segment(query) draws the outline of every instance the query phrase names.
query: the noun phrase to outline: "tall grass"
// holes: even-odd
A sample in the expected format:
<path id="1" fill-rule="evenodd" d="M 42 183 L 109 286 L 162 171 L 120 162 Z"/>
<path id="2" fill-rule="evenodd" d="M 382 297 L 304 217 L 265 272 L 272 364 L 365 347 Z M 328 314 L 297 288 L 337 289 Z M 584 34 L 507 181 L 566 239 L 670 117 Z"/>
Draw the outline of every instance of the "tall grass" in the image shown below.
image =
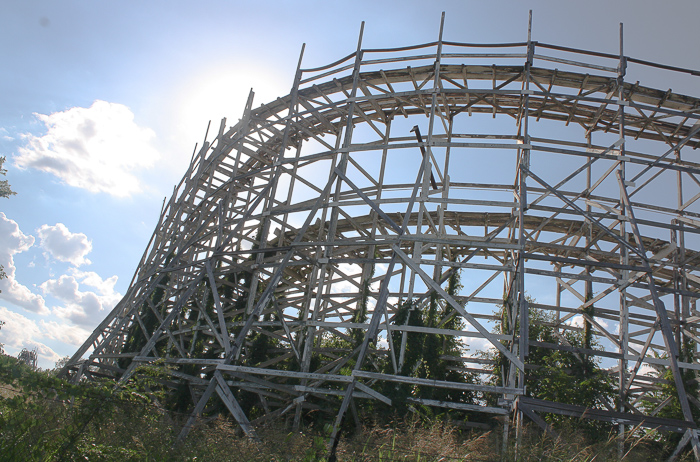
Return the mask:
<path id="1" fill-rule="evenodd" d="M 5 356 L 0 358 L 0 461 L 236 461 L 312 462 L 327 460 L 329 425 L 321 423 L 296 433 L 289 431 L 281 421 L 257 429 L 262 442 L 256 443 L 244 436 L 235 422 L 221 416 L 198 422 L 186 440 L 179 443 L 175 440 L 188 415 L 165 411 L 152 403 L 147 386 L 121 394 L 108 387 L 96 388 L 92 385 L 71 386 L 53 377 L 30 371 Z M 569 428 L 560 428 L 560 436 L 556 438 L 543 434 L 537 427 L 525 426 L 516 451 L 515 431 L 511 431 L 508 445 L 503 453 L 502 421 L 490 431 L 478 430 L 466 431 L 440 418 L 422 419 L 414 416 L 406 420 L 399 419 L 344 429 L 336 453 L 338 461 L 413 461 L 418 462 L 481 461 L 619 461 L 617 435 L 602 435 L 593 441 L 572 422 Z M 631 462 L 663 459 L 658 435 L 633 428 L 626 436 L 622 461 Z M 692 453 L 687 453 L 684 460 L 692 460 Z"/>

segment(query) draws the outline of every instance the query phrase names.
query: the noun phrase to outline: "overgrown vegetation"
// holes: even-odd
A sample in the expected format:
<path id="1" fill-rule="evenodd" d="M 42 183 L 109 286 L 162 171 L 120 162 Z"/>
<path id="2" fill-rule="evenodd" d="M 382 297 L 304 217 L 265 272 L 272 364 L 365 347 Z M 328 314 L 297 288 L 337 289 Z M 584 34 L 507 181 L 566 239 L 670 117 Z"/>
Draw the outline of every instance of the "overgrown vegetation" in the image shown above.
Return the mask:
<path id="1" fill-rule="evenodd" d="M 8 180 L 0 180 L 0 198 L 7 198 L 12 195 L 14 195 L 17 193 L 12 190 Z M 7 170 L 2 167 L 7 158 L 3 156 L 0 159 L 0 176 L 5 177 Z"/>
<path id="2" fill-rule="evenodd" d="M 573 351 L 573 349 L 595 349 L 597 345 L 592 339 L 589 322 L 585 323 L 582 331 L 572 331 L 558 332 L 556 320 L 552 314 L 536 308 L 535 300 L 528 298 L 528 312 L 530 321 L 528 329 L 528 340 L 554 346 L 550 347 L 535 346 L 530 348 L 527 357 L 527 367 L 525 380 L 527 396 L 544 400 L 567 404 L 596 408 L 615 401 L 614 377 L 610 375 L 589 355 Z M 591 420 L 582 420 L 575 424 L 579 429 L 586 431 L 591 438 L 606 438 L 613 430 L 613 425 Z M 504 355 L 493 353 L 496 364 L 492 378 L 495 384 L 502 385 L 507 374 L 506 368 L 508 363 Z M 509 330 L 509 316 L 504 302 L 496 327 L 496 333 L 505 335 Z M 543 417 L 551 424 L 571 424 L 572 418 L 548 414 Z M 556 349 L 557 344 L 567 347 L 567 349 Z M 590 316 L 594 312 L 589 310 Z"/>
<path id="3" fill-rule="evenodd" d="M 0 355 L 4 355 L 4 344 L 0 343 Z M 0 320 L 0 330 L 5 323 L 4 321 Z"/>
<path id="4" fill-rule="evenodd" d="M 326 459 L 328 427 L 314 427 L 303 433 L 292 433 L 280 427 L 271 426 L 258 429 L 263 443 L 256 443 L 243 436 L 236 424 L 222 417 L 199 423 L 182 444 L 175 443 L 185 415 L 159 408 L 152 403 L 159 395 L 162 366 L 142 368 L 123 389 L 115 390 L 110 383 L 84 383 L 72 385 L 48 372 L 35 371 L 11 356 L 0 356 L 0 461 L 196 461 L 320 461 Z M 337 454 L 339 461 L 492 461 L 501 459 L 501 438 L 498 431 L 464 431 L 448 423 L 440 415 L 428 420 L 410 417 L 381 424 L 367 424 L 341 440 Z M 616 443 L 612 439 L 592 444 L 574 428 L 566 429 L 560 439 L 555 440 L 534 429 L 526 428 L 519 453 L 519 461 L 562 461 L 616 460 Z M 654 442 L 648 439 L 634 439 L 624 461 L 653 460 Z M 510 444 L 505 460 L 513 460 L 514 446 Z"/>
<path id="5" fill-rule="evenodd" d="M 112 381 L 69 384 L 50 372 L 39 372 L 12 357 L 0 356 L 0 460 L 298 460 L 309 461 L 326 460 L 329 429 L 335 415 L 324 414 L 323 408 L 337 409 L 343 396 L 308 397 L 301 424 L 304 433 L 292 433 L 283 421 L 270 421 L 256 429 L 264 442 L 255 444 L 241 433 L 215 394 L 207 405 L 206 416 L 181 444 L 175 440 L 192 408 L 191 392 L 186 383 L 173 389 L 171 370 L 163 363 L 137 368 L 128 383 L 116 390 Z M 495 396 L 474 391 L 379 381 L 372 388 L 393 400 L 391 408 L 378 400 L 358 399 L 346 415 L 337 452 L 338 460 L 515 460 L 515 439 L 512 432 L 507 448 L 502 447 L 504 420 L 486 414 L 425 406 L 421 400 L 496 405 Z M 581 329 L 562 329 L 557 320 L 529 299 L 529 340 L 536 343 L 528 350 L 526 375 L 528 397 L 595 408 L 617 403 L 613 378 L 586 352 L 597 348 L 589 320 L 596 315 L 591 306 Z M 362 369 L 417 378 L 479 385 L 483 379 L 459 364 L 464 346 L 457 337 L 438 330 L 457 331 L 465 329 L 464 322 L 452 305 L 435 295 L 425 300 L 404 300 L 391 323 L 410 328 L 392 331 L 387 341 L 391 341 L 398 357 L 371 353 Z M 535 428 L 526 428 L 519 441 L 518 460 L 618 460 L 617 426 L 596 421 L 544 414 L 543 418 L 562 435 L 556 440 Z M 346 336 L 317 337 L 309 367 L 312 372 L 359 349 L 366 331 L 355 325 L 367 323 L 374 267 L 366 267 L 359 285 L 360 296 Z M 249 335 L 244 345 L 246 365 L 298 371 L 301 363 L 291 355 L 277 361 L 282 344 L 274 334 L 281 315 L 274 298 L 259 317 L 264 324 Z M 139 324 L 133 325 L 126 340 L 129 351 L 139 352 L 147 340 L 142 325 L 148 333 L 165 314 L 163 301 L 170 280 L 165 273 L 142 307 Z M 669 455 L 681 436 L 634 430 L 627 436 L 625 460 L 651 460 Z M 266 286 L 264 280 L 252 291 L 250 272 L 228 274 L 219 296 L 235 308 L 226 314 L 232 325 L 243 320 L 248 298 L 258 299 Z M 662 369 L 659 389 L 642 404 L 658 417 L 682 418 L 672 374 Z M 186 306 L 179 316 L 195 329 L 217 313 L 209 281 L 202 282 L 198 305 Z M 233 389 L 234 395 L 251 421 L 266 414 L 267 403 L 254 391 Z M 196 335 L 182 346 L 195 358 L 214 358 L 221 354 L 220 347 L 211 337 Z M 492 353 L 487 357 L 495 363 L 489 383 L 505 386 L 508 362 L 501 353 Z M 496 313 L 495 333 L 503 335 L 519 329 L 512 325 L 510 309 L 506 303 Z M 213 370 L 189 363 L 180 373 L 210 379 Z M 446 282 L 445 291 L 456 300 L 462 287 L 457 271 Z M 693 371 L 683 373 L 687 393 L 697 397 L 699 385 Z M 355 354 L 338 364 L 336 373 L 349 375 L 355 366 Z M 168 356 L 171 346 L 165 340 L 155 345 L 159 356 Z M 696 346 L 684 343 L 680 361 L 688 361 Z M 131 361 L 122 357 L 118 365 L 125 370 Z M 232 288 L 243 285 L 244 290 L 236 294 Z M 430 335 L 417 328 L 431 329 Z M 700 409 L 693 407 L 696 420 Z M 295 342 L 302 353 L 305 347 Z"/>
<path id="6" fill-rule="evenodd" d="M 657 371 L 657 378 L 661 379 L 660 386 L 643 400 L 642 407 L 648 412 L 660 417 L 681 420 L 685 420 L 677 392 L 677 386 L 671 368 L 662 368 Z M 700 395 L 700 383 L 695 371 L 688 369 L 681 371 L 681 376 L 686 394 L 690 397 L 689 405 L 692 416 L 696 423 L 700 418 L 700 403 L 698 399 Z M 678 361 L 685 362 L 692 362 L 696 344 L 690 339 L 686 339 L 680 346 Z M 665 452 L 669 453 L 673 451 L 681 439 L 681 434 L 674 433 L 656 438 L 663 447 Z"/>
<path id="7" fill-rule="evenodd" d="M 401 352 L 398 359 L 398 371 L 399 375 L 425 379 L 429 379 L 462 383 L 476 383 L 477 379 L 473 373 L 465 372 L 452 365 L 446 358 L 460 357 L 463 346 L 456 336 L 441 334 L 426 334 L 422 332 L 405 332 L 395 331 L 391 334 L 394 348 Z M 407 300 L 399 308 L 393 322 L 397 325 L 459 331 L 464 327 L 464 322 L 452 306 L 434 294 L 427 302 L 420 304 L 413 300 Z M 469 391 L 443 388 L 419 386 L 403 383 L 385 385 L 384 393 L 395 401 L 398 413 L 416 412 L 431 416 L 431 412 L 425 407 L 408 404 L 407 398 L 436 400 L 475 404 L 477 400 L 476 393 Z M 454 272 L 447 281 L 446 293 L 451 297 L 458 295 L 462 287 L 458 273 Z M 445 410 L 443 415 L 470 421 L 475 416 L 468 413 L 452 413 Z M 385 372 L 393 372 L 391 362 L 387 360 L 384 364 Z"/>
<path id="8" fill-rule="evenodd" d="M 0 198 L 8 198 L 12 195 L 17 194 L 11 188 L 9 184 L 8 180 L 0 180 Z M 0 159 L 0 177 L 4 177 L 7 171 L 3 167 L 4 162 L 6 161 L 6 157 L 2 156 Z M 0 265 L 0 280 L 7 278 L 7 275 L 4 269 L 4 265 Z M 1 343 L 0 345 L 0 355 L 3 352 Z"/>

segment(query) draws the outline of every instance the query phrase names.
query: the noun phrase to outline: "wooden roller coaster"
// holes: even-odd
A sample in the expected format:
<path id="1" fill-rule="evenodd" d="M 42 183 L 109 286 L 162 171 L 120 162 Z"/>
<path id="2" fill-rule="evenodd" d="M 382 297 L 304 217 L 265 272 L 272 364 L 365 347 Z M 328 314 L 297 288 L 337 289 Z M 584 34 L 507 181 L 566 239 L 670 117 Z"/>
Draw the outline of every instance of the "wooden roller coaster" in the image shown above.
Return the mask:
<path id="1" fill-rule="evenodd" d="M 482 426 L 495 416 L 499 422 L 531 420 L 550 431 L 541 414 L 575 416 L 616 424 L 622 432 L 635 425 L 683 434 L 677 453 L 690 443 L 698 458 L 697 397 L 685 389 L 700 368 L 698 300 L 700 293 L 700 165 L 695 150 L 700 144 L 700 99 L 628 82 L 628 75 L 652 68 L 673 75 L 700 75 L 695 71 L 656 64 L 624 56 L 621 40 L 619 56 L 528 41 L 520 43 L 480 44 L 443 41 L 442 24 L 437 42 L 394 49 L 362 49 L 362 32 L 355 52 L 325 67 L 298 68 L 290 94 L 254 109 L 252 90 L 241 120 L 229 127 L 225 120 L 195 153 L 189 168 L 166 204 L 126 295 L 73 356 L 63 372 L 74 381 L 103 377 L 125 382 L 143 365 L 159 361 L 168 366 L 168 385 L 191 416 L 182 437 L 200 416 L 225 409 L 252 438 L 259 423 L 279 418 L 298 428 L 309 410 L 335 415 L 334 441 L 346 413 L 355 413 L 358 400 L 389 409 L 401 402 L 468 414 L 467 425 Z M 612 385 L 612 393 L 584 406 L 530 395 L 537 366 L 530 362 L 534 350 L 568 352 L 596 364 Z M 441 354 L 443 376 L 421 374 L 410 353 L 418 334 L 452 346 Z M 668 419 L 660 409 L 678 402 L 682 415 Z M 675 383 L 672 396 L 659 399 L 659 392 L 668 381 Z M 545 324 L 552 337 L 546 341 L 532 334 Z M 433 310 L 430 321 L 415 322 L 420 311 Z M 449 284 L 459 276 L 461 290 Z"/>

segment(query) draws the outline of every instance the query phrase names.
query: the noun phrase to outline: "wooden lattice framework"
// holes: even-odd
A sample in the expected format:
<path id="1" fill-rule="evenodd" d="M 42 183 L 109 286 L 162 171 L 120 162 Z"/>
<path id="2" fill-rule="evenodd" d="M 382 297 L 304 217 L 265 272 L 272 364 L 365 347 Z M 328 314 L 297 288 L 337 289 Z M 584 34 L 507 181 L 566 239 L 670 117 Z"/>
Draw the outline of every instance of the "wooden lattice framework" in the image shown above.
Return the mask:
<path id="1" fill-rule="evenodd" d="M 442 24 L 438 42 L 396 49 L 362 49 L 362 31 L 356 52 L 327 66 L 303 70 L 301 57 L 290 94 L 253 110 L 252 90 L 242 118 L 229 128 L 224 118 L 213 139 L 206 138 L 163 211 L 126 295 L 75 354 L 63 371 L 75 380 L 105 376 L 124 381 L 141 365 L 160 359 L 169 366 L 174 390 L 185 385 L 194 410 L 183 435 L 216 393 L 245 432 L 254 437 L 256 424 L 271 418 L 289 418 L 297 427 L 305 408 L 323 409 L 337 416 L 333 439 L 354 399 L 372 399 L 391 405 L 393 397 L 376 392 L 377 384 L 391 382 L 465 390 L 498 397 L 498 405 L 469 404 L 408 397 L 412 402 L 444 408 L 528 418 L 545 427 L 542 412 L 588 417 L 627 426 L 640 425 L 684 433 L 679 450 L 690 441 L 698 455 L 698 431 L 689 407 L 699 404 L 677 380 L 684 370 L 700 370 L 697 345 L 687 361 L 678 360 L 678 345 L 687 340 L 699 341 L 700 255 L 700 163 L 694 150 L 700 145 L 700 99 L 624 81 L 628 66 L 659 69 L 669 74 L 700 74 L 625 57 L 588 51 L 532 42 L 497 44 L 471 44 L 442 41 Z M 617 380 L 618 398 L 597 410 L 526 398 L 528 350 L 534 346 L 593 356 Z M 469 383 L 422 379 L 399 374 L 408 331 L 459 338 L 462 354 L 443 359 L 480 379 Z M 398 309 L 409 299 L 418 307 L 436 294 L 464 321 L 462 330 L 416 327 L 395 322 Z M 559 336 L 587 325 L 599 345 L 591 349 L 528 340 L 529 302 L 554 317 Z M 639 405 L 662 381 L 645 370 L 672 370 L 685 419 L 661 419 Z M 501 386 L 487 382 L 494 361 L 480 353 L 486 343 L 507 358 Z M 466 289 L 459 295 L 448 295 L 444 282 L 457 270 Z M 264 409 L 249 417 L 237 399 L 244 390 Z M 253 336 L 273 339 L 262 361 L 254 360 Z M 497 306 L 505 306 L 511 330 L 494 334 Z M 359 338 L 350 348 L 331 348 L 334 340 L 347 342 Z"/>

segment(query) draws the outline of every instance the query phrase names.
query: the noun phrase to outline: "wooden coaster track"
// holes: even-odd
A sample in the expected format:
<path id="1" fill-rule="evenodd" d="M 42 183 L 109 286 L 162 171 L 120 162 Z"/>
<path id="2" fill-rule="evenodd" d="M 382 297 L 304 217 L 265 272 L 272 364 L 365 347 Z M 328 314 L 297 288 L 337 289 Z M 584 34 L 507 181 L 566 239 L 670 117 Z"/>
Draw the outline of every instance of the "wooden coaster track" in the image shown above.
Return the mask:
<path id="1" fill-rule="evenodd" d="M 687 371 L 700 371 L 700 314 L 695 303 L 700 296 L 700 167 L 695 149 L 700 145 L 700 99 L 625 81 L 629 73 L 654 68 L 674 76 L 699 73 L 620 56 L 537 43 L 469 44 L 442 41 L 442 28 L 438 42 L 396 49 L 361 49 L 325 67 L 298 70 L 290 94 L 254 109 L 252 91 L 241 120 L 228 127 L 225 118 L 211 140 L 207 136 L 164 209 L 126 295 L 75 354 L 63 372 L 74 380 L 107 377 L 126 382 L 142 365 L 160 361 L 171 371 L 168 384 L 191 404 L 186 433 L 196 417 L 211 411 L 214 393 L 247 434 L 255 436 L 255 425 L 270 419 L 287 419 L 298 428 L 308 409 L 336 415 L 333 439 L 354 400 L 373 400 L 393 407 L 395 397 L 380 393 L 382 383 L 409 384 L 419 391 L 432 387 L 475 393 L 482 397 L 468 402 L 437 400 L 416 394 L 404 398 L 407 402 L 464 412 L 526 417 L 547 428 L 540 413 L 583 416 L 624 426 L 637 425 L 681 432 L 698 452 L 698 432 L 690 407 L 700 405 L 681 385 L 675 388 L 684 418 L 672 420 L 655 416 L 667 403 L 660 402 L 654 411 L 645 406 L 660 388 L 659 371 L 670 370 L 677 381 Z M 589 408 L 527 397 L 530 349 L 564 350 L 593 359 L 614 379 L 617 399 Z M 454 339 L 460 349 L 440 358 L 469 381 L 401 374 L 411 332 Z M 437 298 L 447 316 L 440 325 L 418 327 L 397 320 L 408 302 L 416 311 Z M 561 342 L 542 342 L 527 335 L 544 318 Z M 567 333 L 592 332 L 592 345 L 567 345 Z M 455 272 L 461 276 L 462 293 L 447 293 L 446 283 Z M 500 382 L 491 381 L 497 353 L 505 359 Z M 505 310 L 509 327 L 499 324 L 499 309 Z M 678 348 L 692 342 L 690 357 Z M 444 327 L 456 315 L 459 328 Z M 531 309 L 547 315 L 531 320 Z"/>

